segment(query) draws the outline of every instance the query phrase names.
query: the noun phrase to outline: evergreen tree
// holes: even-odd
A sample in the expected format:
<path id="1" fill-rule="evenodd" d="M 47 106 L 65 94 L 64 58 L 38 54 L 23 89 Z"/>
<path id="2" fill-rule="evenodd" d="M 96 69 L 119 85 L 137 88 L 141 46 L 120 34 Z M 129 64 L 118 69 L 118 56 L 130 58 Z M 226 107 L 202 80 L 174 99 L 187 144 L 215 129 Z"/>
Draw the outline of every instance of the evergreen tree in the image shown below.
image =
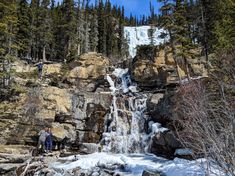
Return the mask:
<path id="1" fill-rule="evenodd" d="M 47 54 L 50 58 L 50 48 L 52 41 L 53 36 L 52 35 L 51 27 L 52 22 L 49 9 L 50 1 L 51 0 L 42 0 L 41 5 L 39 19 L 39 29 L 40 33 L 39 48 L 42 52 L 42 54 L 41 58 L 45 61 L 46 60 L 46 56 Z"/>
<path id="2" fill-rule="evenodd" d="M 176 50 L 177 57 L 181 59 L 181 63 L 183 63 L 186 69 L 186 73 L 189 80 L 190 80 L 190 77 L 188 59 L 195 57 L 193 55 L 192 48 L 193 50 L 194 46 L 189 36 L 188 25 L 188 23 L 186 19 L 186 10 L 185 8 L 187 4 L 187 1 L 181 0 L 176 0 L 176 3 L 173 15 L 174 21 L 173 25 L 174 37 L 175 42 L 177 51 Z"/>
<path id="3" fill-rule="evenodd" d="M 30 12 L 29 5 L 27 1 L 28 0 L 20 0 L 19 3 L 17 11 L 18 17 L 17 25 L 18 31 L 16 35 L 17 44 L 19 48 L 18 51 L 18 56 L 22 58 L 26 57 L 29 58 L 30 37 L 30 18 L 29 20 Z"/>
<path id="4" fill-rule="evenodd" d="M 84 11 L 85 15 L 85 24 L 84 22 L 85 33 L 84 48 L 84 53 L 88 53 L 86 52 L 90 51 L 90 42 L 89 38 L 90 30 L 91 30 L 90 27 L 90 18 L 91 14 L 90 16 L 89 5 L 89 1 L 86 2 L 85 13 Z"/>
<path id="5" fill-rule="evenodd" d="M 89 38 L 90 42 L 90 47 L 91 51 L 97 51 L 98 41 L 98 29 L 97 10 L 96 8 L 92 8 L 92 11 L 93 13 L 90 20 L 91 21 L 90 34 L 89 33 L 90 40 Z"/>
<path id="6" fill-rule="evenodd" d="M 214 8 L 218 14 L 219 18 L 215 22 L 214 32 L 216 40 L 216 41 L 214 44 L 213 42 L 214 48 L 221 50 L 221 49 L 226 50 L 228 50 L 234 47 L 235 45 L 235 1 L 231 0 L 218 0 L 215 4 L 215 8 Z"/>
<path id="7" fill-rule="evenodd" d="M 75 5 L 73 0 L 64 0 L 62 6 L 61 10 L 63 14 L 62 24 L 61 22 L 60 26 L 62 29 L 62 33 L 59 35 L 63 35 L 62 42 L 61 44 L 64 45 L 64 50 L 63 55 L 64 59 L 69 59 L 69 60 L 73 58 L 76 50 L 75 45 L 76 41 L 74 41 L 76 33 L 76 20 L 75 9 L 74 5 Z"/>
<path id="8" fill-rule="evenodd" d="M 160 9 L 160 10 L 162 14 L 160 21 L 160 26 L 166 30 L 168 34 L 163 36 L 169 36 L 169 41 L 171 49 L 173 54 L 173 58 L 175 63 L 177 73 L 180 83 L 182 82 L 181 80 L 181 76 L 179 72 L 179 65 L 177 57 L 176 48 L 176 43 L 174 33 L 174 18 L 173 14 L 174 10 L 174 4 L 173 4 L 168 0 L 158 0 L 158 2 L 162 2 L 163 4 L 163 5 Z"/>
<path id="9" fill-rule="evenodd" d="M 106 25 L 104 17 L 105 16 L 104 11 L 104 5 L 102 0 L 99 0 L 98 11 L 98 34 L 99 32 L 98 39 L 99 37 L 98 46 L 98 52 L 102 53 L 106 53 L 106 32 L 105 34 L 106 29 Z"/>
<path id="10" fill-rule="evenodd" d="M 11 63 L 12 59 L 16 56 L 16 47 L 15 38 L 17 22 L 16 6 L 16 2 L 13 0 L 2 0 L 0 3 L 0 12 L 1 10 L 0 17 L 0 82 L 0 88 L 8 88 L 10 84 L 11 73 L 12 73 L 11 67 Z"/>

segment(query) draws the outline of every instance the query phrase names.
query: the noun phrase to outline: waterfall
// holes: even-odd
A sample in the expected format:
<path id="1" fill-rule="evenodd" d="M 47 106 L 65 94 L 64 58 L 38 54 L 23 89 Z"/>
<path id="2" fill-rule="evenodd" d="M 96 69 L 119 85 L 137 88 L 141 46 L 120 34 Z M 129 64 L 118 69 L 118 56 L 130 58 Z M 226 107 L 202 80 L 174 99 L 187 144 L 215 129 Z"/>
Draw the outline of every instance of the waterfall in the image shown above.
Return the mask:
<path id="1" fill-rule="evenodd" d="M 145 125 L 148 119 L 148 116 L 144 115 L 146 108 L 147 95 L 138 92 L 136 85 L 132 83 L 129 73 L 128 69 L 123 69 L 117 68 L 111 75 L 107 75 L 107 80 L 110 85 L 110 89 L 113 97 L 112 102 L 110 106 L 110 112 L 106 120 L 105 125 L 105 133 L 103 133 L 103 138 L 101 141 L 101 145 L 103 145 L 103 152 L 122 153 L 143 153 L 146 146 L 146 140 Z"/>

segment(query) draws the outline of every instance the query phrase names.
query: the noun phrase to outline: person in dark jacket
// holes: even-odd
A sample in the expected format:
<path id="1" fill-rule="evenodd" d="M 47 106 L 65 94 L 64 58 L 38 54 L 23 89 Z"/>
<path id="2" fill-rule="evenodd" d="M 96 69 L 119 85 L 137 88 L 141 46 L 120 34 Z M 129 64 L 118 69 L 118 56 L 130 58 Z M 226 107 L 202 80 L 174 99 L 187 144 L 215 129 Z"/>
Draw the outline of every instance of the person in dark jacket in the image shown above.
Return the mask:
<path id="1" fill-rule="evenodd" d="M 34 65 L 38 66 L 37 67 L 38 71 L 38 75 L 39 79 L 42 79 L 43 66 L 43 62 L 40 62 Z"/>
<path id="2" fill-rule="evenodd" d="M 53 136 L 52 135 L 51 128 L 48 128 L 47 133 L 48 133 L 45 143 L 46 147 L 46 151 L 49 152 L 53 151 L 52 150 L 52 146 L 53 144 L 52 143 L 53 139 L 52 141 Z"/>

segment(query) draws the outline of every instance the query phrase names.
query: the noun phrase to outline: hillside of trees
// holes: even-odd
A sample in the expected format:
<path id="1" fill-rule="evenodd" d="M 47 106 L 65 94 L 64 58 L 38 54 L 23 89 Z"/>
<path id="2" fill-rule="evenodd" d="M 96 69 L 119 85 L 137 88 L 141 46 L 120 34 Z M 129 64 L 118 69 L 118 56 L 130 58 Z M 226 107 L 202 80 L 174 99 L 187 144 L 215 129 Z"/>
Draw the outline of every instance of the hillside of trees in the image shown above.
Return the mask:
<path id="1" fill-rule="evenodd" d="M 55 0 L 0 0 L 0 42 L 1 74 L 3 85 L 7 85 L 11 73 L 10 64 L 13 59 L 24 59 L 32 62 L 36 62 L 40 60 L 48 60 L 58 62 L 68 62 L 73 59 L 78 58 L 80 54 L 92 51 L 98 52 L 115 59 L 127 57 L 127 42 L 124 35 L 124 26 L 151 25 L 154 31 L 157 27 L 164 28 L 166 32 L 161 35 L 161 37 L 169 37 L 168 45 L 170 46 L 173 53 L 176 66 L 183 63 L 187 69 L 188 78 L 190 78 L 188 64 L 189 60 L 197 57 L 195 50 L 200 48 L 202 57 L 204 55 L 209 65 L 209 55 L 219 53 L 229 53 L 233 52 L 235 37 L 234 31 L 235 27 L 235 18 L 234 1 L 230 0 L 221 1 L 203 0 L 189 1 L 177 0 L 173 1 L 167 0 L 158 0 L 162 5 L 159 11 L 159 14 L 155 14 L 155 8 L 150 2 L 150 16 L 144 16 L 137 18 L 131 14 L 130 17 L 126 17 L 124 7 L 115 6 L 111 4 L 109 0 L 104 1 L 100 0 L 93 4 L 88 0 L 64 0 L 60 3 L 55 3 Z M 152 30 L 149 34 L 153 34 Z"/>

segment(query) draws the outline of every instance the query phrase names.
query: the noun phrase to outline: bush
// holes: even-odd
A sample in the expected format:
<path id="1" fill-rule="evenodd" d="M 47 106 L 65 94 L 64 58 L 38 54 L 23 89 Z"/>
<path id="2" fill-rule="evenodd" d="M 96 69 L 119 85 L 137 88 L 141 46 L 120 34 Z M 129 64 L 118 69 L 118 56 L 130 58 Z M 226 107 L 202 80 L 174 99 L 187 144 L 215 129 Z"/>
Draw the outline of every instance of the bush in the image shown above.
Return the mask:
<path id="1" fill-rule="evenodd" d="M 197 156 L 203 155 L 206 158 L 215 162 L 223 172 L 230 176 L 234 176 L 235 170 L 235 92 L 235 81 L 234 76 L 235 70 L 234 57 L 232 57 L 230 53 L 217 56 L 218 60 L 215 62 L 214 69 L 211 73 L 210 78 L 208 82 L 198 81 L 194 81 L 188 84 L 180 86 L 178 90 L 176 107 L 173 114 L 175 114 L 174 125 L 180 140 L 185 146 L 185 147 L 193 149 Z M 209 162 L 207 169 L 209 175 L 211 173 Z"/>

